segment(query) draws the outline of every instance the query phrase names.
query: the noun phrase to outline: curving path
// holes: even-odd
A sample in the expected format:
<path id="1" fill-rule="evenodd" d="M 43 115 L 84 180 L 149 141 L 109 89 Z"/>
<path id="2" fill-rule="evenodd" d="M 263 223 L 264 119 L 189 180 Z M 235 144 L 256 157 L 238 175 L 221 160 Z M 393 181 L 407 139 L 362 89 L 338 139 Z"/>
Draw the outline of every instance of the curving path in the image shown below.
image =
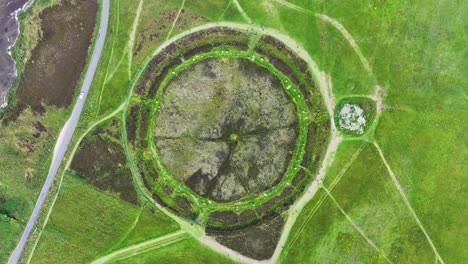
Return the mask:
<path id="1" fill-rule="evenodd" d="M 14 264 L 18 263 L 27 242 L 35 225 L 49 192 L 66 151 L 78 122 L 80 116 L 89 90 L 94 77 L 103 48 L 107 31 L 109 14 L 109 0 L 103 0 L 101 10 L 102 10 L 98 36 L 96 42 L 90 62 L 81 88 L 80 95 L 75 105 L 72 113 L 62 130 L 56 143 L 48 175 L 38 198 L 36 202 L 35 206 L 20 240 L 8 261 L 9 264 Z"/>
<path id="2" fill-rule="evenodd" d="M 147 199 L 155 204 L 157 208 L 181 225 L 181 229 L 185 231 L 215 251 L 220 253 L 230 258 L 243 263 L 274 263 L 277 261 L 282 248 L 286 242 L 288 236 L 300 212 L 305 205 L 315 194 L 318 190 L 325 176 L 325 170 L 332 161 L 339 144 L 342 140 L 337 131 L 333 122 L 331 122 L 332 131 L 329 145 L 320 169 L 315 181 L 309 187 L 305 193 L 291 208 L 290 215 L 286 223 L 279 243 L 272 258 L 268 260 L 260 261 L 249 258 L 220 244 L 199 229 L 170 212 L 165 208 L 156 203 L 149 194 L 145 192 L 143 185 L 138 175 L 128 144 L 124 144 L 126 155 L 130 165 L 134 179 L 138 189 Z M 308 63 L 309 67 L 316 79 L 331 120 L 333 120 L 334 113 L 335 99 L 332 92 L 332 85 L 330 77 L 324 72 L 320 70 L 318 66 L 304 48 L 298 43 L 291 38 L 273 29 L 252 25 L 230 22 L 212 22 L 189 29 L 165 41 L 150 55 L 138 71 L 130 88 L 128 94 L 125 108 L 127 109 L 134 89 L 139 78 L 143 73 L 152 58 L 154 57 L 173 42 L 195 32 L 221 26 L 248 31 L 254 31 L 273 36 L 291 48 L 294 52 Z M 124 142 L 127 140 L 126 130 L 122 129 Z M 122 116 L 123 120 L 126 120 L 125 111 Z"/>

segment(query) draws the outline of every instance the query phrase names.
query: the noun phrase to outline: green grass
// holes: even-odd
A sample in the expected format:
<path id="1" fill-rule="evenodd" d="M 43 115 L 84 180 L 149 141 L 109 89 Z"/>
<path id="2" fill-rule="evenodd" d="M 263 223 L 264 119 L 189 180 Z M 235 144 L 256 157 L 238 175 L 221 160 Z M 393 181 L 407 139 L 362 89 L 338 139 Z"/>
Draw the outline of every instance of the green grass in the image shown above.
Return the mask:
<path id="1" fill-rule="evenodd" d="M 238 263 L 228 258 L 217 253 L 208 248 L 194 239 L 190 238 L 165 247 L 164 247 L 123 260 L 114 262 L 111 263 L 137 263 L 141 264 L 146 263 L 171 264 L 184 264 L 182 263 L 201 264 L 209 263 L 216 264 L 221 264 Z"/>
<path id="2" fill-rule="evenodd" d="M 79 263 L 88 262 L 94 259 L 103 252 L 112 247 L 126 234 L 137 216 L 141 212 L 139 208 L 123 201 L 113 194 L 99 191 L 78 178 L 71 176 L 66 176 L 62 185 L 61 194 L 56 203 L 53 211 L 32 259 L 32 263 Z M 141 232 L 156 235 L 164 234 L 176 230 L 177 226 L 172 221 L 155 209 L 155 213 L 151 214 L 145 209 L 136 226 L 127 238 L 138 240 Z"/>
<path id="3" fill-rule="evenodd" d="M 325 196 L 325 200 L 320 208 L 302 230 L 300 237 L 291 245 L 286 244 L 285 250 L 278 263 L 347 263 L 354 260 L 363 263 L 384 263 L 377 252 L 367 244 L 365 239 L 353 228 L 330 199 L 327 198 L 324 190 L 319 190 L 315 197 Z M 314 204 L 312 201 L 303 211 L 303 215 L 310 213 Z M 303 220 L 299 218 L 297 224 Z"/>
<path id="4" fill-rule="evenodd" d="M 431 0 L 425 1 L 321 1 L 287 0 L 311 11 L 325 14 L 339 21 L 352 35 L 372 68 L 375 78 L 368 75 L 355 52 L 337 29 L 313 16 L 295 11 L 271 1 L 256 1 L 238 0 L 244 10 L 256 24 L 272 27 L 298 41 L 331 77 L 334 95 L 339 99 L 348 96 L 373 94 L 374 84 L 381 84 L 386 94 L 384 101 L 385 108 L 375 131 L 375 137 L 415 211 L 446 263 L 462 263 L 468 254 L 465 245 L 468 232 L 465 222 L 467 201 L 466 182 L 467 131 L 466 88 L 468 83 L 466 47 L 466 1 Z M 362 151 L 331 192 L 336 201 L 389 258 L 396 263 L 420 263 L 433 262 L 435 257 L 425 238 L 409 213 L 374 147 L 357 142 L 345 142 L 340 148 L 324 183 L 329 187 L 358 149 Z M 34 257 L 39 262 L 49 260 L 88 260 L 114 245 L 128 229 L 140 209 L 131 207 L 114 197 L 100 192 L 94 196 L 111 204 L 116 208 L 102 208 L 102 215 L 118 234 L 98 228 L 104 221 L 94 216 L 76 225 L 71 223 L 80 217 L 77 212 L 96 212 L 97 208 L 89 208 L 75 201 L 78 191 L 98 192 L 85 184 L 67 178 L 58 201 L 51 218 Z M 351 225 L 323 190 L 319 191 L 297 220 L 297 227 L 306 223 L 292 246 L 287 244 L 281 259 L 281 263 L 347 262 L 351 261 L 367 263 L 385 262 L 382 258 Z M 128 75 L 128 62 L 126 57 L 117 65 L 124 55 L 139 1 L 120 0 L 120 6 L 112 0 L 111 25 L 100 65 L 76 134 L 80 135 L 89 124 L 117 108 L 126 98 L 131 81 Z M 0 178 L 0 190 L 7 190 L 7 197 L 25 197 L 30 209 L 35 197 L 22 177 L 30 158 L 39 173 L 47 170 L 47 153 L 31 157 L 19 150 L 12 139 L 24 136 L 28 130 L 18 123 L 13 129 L 2 129 L 0 139 L 1 169 L 8 175 Z M 187 259 L 195 263 L 225 263 L 229 261 L 191 239 L 128 259 L 123 262 L 185 263 Z M 217 21 L 226 9 L 222 20 L 240 22 L 245 21 L 232 3 L 226 10 L 229 1 L 197 1 L 186 1 L 186 9 L 210 21 Z M 180 1 L 145 1 L 137 36 L 148 22 L 163 11 L 180 7 Z M 143 211 L 141 220 L 120 245 L 129 245 L 160 234 L 156 229 L 146 230 L 147 212 Z M 1 249 L 14 246 L 13 233 L 19 232 L 21 223 L 0 217 L 0 236 L 10 245 L 0 244 Z M 62 113 L 50 110 L 50 117 L 43 121 L 51 124 L 52 136 L 44 143 L 44 152 L 54 144 L 53 131 L 57 131 L 63 122 Z M 134 74 L 153 49 L 149 46 L 144 52 L 133 60 L 132 69 Z M 98 101 L 107 68 L 118 70 L 103 88 L 101 105 Z M 311 219 L 306 219 L 321 197 L 323 202 Z M 42 175 L 33 179 L 35 191 L 43 181 Z M 173 35 L 201 22 L 174 29 Z M 154 48 L 167 37 L 162 33 L 154 42 Z M 290 239 L 294 238 L 299 228 L 293 228 Z M 75 213 L 65 215 L 67 205 Z M 124 215 L 120 210 L 130 211 L 132 216 Z M 83 230 L 91 231 L 85 238 Z M 118 32 L 116 25 L 118 15 L 119 19 Z M 103 234 L 110 239 L 102 239 Z"/>
<path id="5" fill-rule="evenodd" d="M 465 161 L 467 154 L 467 125 L 462 119 L 467 113 L 454 111 L 450 114 L 439 111 L 397 111 L 384 114 L 377 131 L 377 138 L 390 164 L 408 195 L 409 199 L 439 250 L 442 258 L 448 263 L 461 263 L 468 254 L 467 248 L 456 246 L 466 242 L 466 236 L 468 229 L 464 223 L 467 216 L 464 209 L 467 205 L 468 198 L 465 186 L 467 166 Z"/>
<path id="6" fill-rule="evenodd" d="M 368 143 L 354 142 L 346 145 L 340 149 L 336 162 L 345 165 L 358 150 L 359 155 L 345 172 L 332 190 L 330 186 L 341 171 L 335 170 L 330 172 L 330 177 L 324 184 L 339 205 L 353 221 L 392 263 L 426 263 L 434 260 L 435 256 L 426 239 L 403 202 L 374 146 Z M 326 258 L 330 258 L 330 262 L 344 263 L 356 259 L 364 263 L 386 262 L 379 252 L 372 248 L 341 213 L 336 205 L 322 188 L 317 195 L 303 211 L 294 228 L 282 257 L 284 263 L 328 262 Z M 317 210 L 314 205 L 321 203 Z"/>
<path id="7" fill-rule="evenodd" d="M 1 239 L 0 254 L 0 262 L 5 262 L 13 248 L 14 249 L 32 210 L 49 168 L 50 158 L 59 130 L 65 121 L 66 116 L 66 112 L 49 108 L 44 116 L 38 117 L 33 115 L 31 111 L 27 110 L 21 114 L 17 121 L 10 123 L 7 127 L 0 125 L 0 154 L 1 158 L 0 169 L 0 204 L 3 204 L 2 198 L 7 203 L 15 200 L 19 201 L 15 209 L 15 218 L 9 218 L 0 211 L 0 237 L 6 239 Z M 45 125 L 48 131 L 42 134 L 38 139 L 33 136 L 36 131 L 33 124 L 38 121 Z M 31 153 L 27 148 L 22 145 L 26 142 L 34 147 L 34 152 Z"/>
<path id="8" fill-rule="evenodd" d="M 168 224 L 169 222 L 167 217 L 162 217 L 161 213 L 154 213 L 154 210 L 158 210 L 153 208 L 146 208 L 140 216 L 137 224 L 119 245 L 118 248 L 122 248 L 143 242 L 148 240 L 152 238 L 156 238 L 163 235 L 176 230 L 176 225 L 171 224 L 171 225 Z M 160 228 L 163 226 L 170 226 L 167 228 Z M 148 204 L 147 207 L 153 207 Z"/>

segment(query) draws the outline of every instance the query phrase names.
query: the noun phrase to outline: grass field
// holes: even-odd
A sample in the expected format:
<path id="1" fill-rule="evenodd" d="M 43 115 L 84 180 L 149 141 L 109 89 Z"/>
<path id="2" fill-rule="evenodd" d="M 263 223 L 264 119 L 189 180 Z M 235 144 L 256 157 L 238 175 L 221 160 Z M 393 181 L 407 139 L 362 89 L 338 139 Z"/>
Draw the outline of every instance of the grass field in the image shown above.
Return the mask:
<path id="1" fill-rule="evenodd" d="M 394 187 L 386 169 L 373 145 L 360 142 L 352 142 L 344 145 L 338 152 L 336 161 L 344 165 L 340 169 L 331 171 L 320 192 L 302 213 L 302 217 L 297 222 L 297 226 L 291 234 L 291 239 L 287 246 L 282 259 L 284 263 L 297 263 L 326 262 L 328 257 L 337 258 L 328 261 L 344 263 L 352 259 L 356 259 L 366 263 L 385 262 L 387 257 L 390 263 L 425 263 L 433 261 L 435 257 L 424 236 L 412 218 Z M 310 245 L 308 251 L 303 250 L 306 245 Z M 361 245 L 357 248 L 353 241 Z"/>
<path id="2" fill-rule="evenodd" d="M 222 21 L 249 23 L 276 30 L 291 37 L 304 48 L 327 75 L 336 101 L 349 96 L 372 96 L 377 85 L 382 86 L 383 111 L 376 119 L 374 128 L 363 138 L 345 137 L 327 170 L 325 180 L 297 218 L 279 257 L 279 263 L 463 263 L 468 255 L 466 247 L 468 230 L 465 224 L 468 196 L 466 186 L 468 128 L 464 119 L 467 114 L 466 90 L 468 78 L 464 71 L 468 64 L 465 47 L 467 42 L 465 11 L 468 7 L 465 1 L 432 0 L 424 1 L 371 1 L 237 0 L 210 1 L 116 0 L 111 3 L 110 25 L 103 54 L 78 127 L 70 149 L 90 132 L 89 128 L 108 119 L 109 115 L 120 116 L 131 85 L 148 56 L 169 37 L 204 23 Z M 87 262 L 119 249 L 141 243 L 178 230 L 179 226 L 149 203 L 143 202 L 139 207 L 126 202 L 113 193 L 100 191 L 68 172 L 63 179 L 56 203 L 32 257 L 32 263 Z M 41 139 L 30 138 L 37 117 L 26 110 L 15 123 L 0 128 L 0 154 L 2 158 L 0 184 L 0 236 L 8 239 L 0 239 L 0 262 L 5 260 L 19 235 L 31 209 L 48 167 L 48 157 L 56 135 L 68 113 L 66 109 L 47 108 L 47 114 L 38 119 L 49 129 Z M 194 238 L 189 238 L 122 260 L 118 263 L 219 263 L 229 263 L 230 259 L 217 253 Z M 23 38 L 19 59 L 27 60 L 29 47 L 35 43 L 37 32 L 33 27 Z M 14 144 L 20 140 L 29 140 L 37 144 L 35 154 L 29 154 L 27 145 Z M 68 159 L 72 160 L 75 152 L 68 150 Z"/>
<path id="3" fill-rule="evenodd" d="M 88 262 L 111 250 L 126 246 L 129 243 L 135 243 L 142 240 L 142 231 L 147 239 L 152 236 L 157 236 L 174 231 L 178 228 L 172 221 L 155 209 L 148 205 L 141 208 L 122 201 L 119 197 L 111 193 L 100 192 L 75 176 L 67 175 L 64 180 L 61 190 L 61 195 L 55 204 L 53 213 L 31 260 L 34 263 L 53 263 Z"/>
<path id="4" fill-rule="evenodd" d="M 189 238 L 170 245 L 157 249 L 132 257 L 122 260 L 109 263 L 155 263 L 155 262 L 163 264 L 182 263 L 204 264 L 205 263 L 221 264 L 238 263 L 213 251 L 196 240 L 196 239 Z"/>
<path id="5" fill-rule="evenodd" d="M 19 19 L 22 26 L 20 35 L 15 47 L 12 51 L 12 55 L 16 62 L 18 78 L 11 90 L 9 101 L 8 112 L 1 111 L 0 115 L 3 119 L 0 125 L 0 154 L 1 158 L 0 167 L 0 205 L 2 209 L 0 215 L 0 237 L 5 238 L 0 241 L 0 262 L 6 262 L 11 252 L 14 248 L 28 219 L 48 171 L 52 151 L 59 132 L 69 113 L 69 107 L 59 108 L 48 103 L 36 100 L 33 104 L 41 106 L 41 113 L 35 112 L 32 106 L 26 99 L 33 96 L 30 89 L 30 85 L 25 85 L 25 80 L 29 79 L 35 73 L 26 73 L 24 68 L 31 67 L 31 58 L 36 56 L 38 64 L 42 62 L 41 53 L 49 47 L 54 48 L 60 47 L 71 35 L 60 38 L 44 38 L 43 33 L 48 32 L 56 26 L 51 23 L 47 25 L 42 24 L 41 12 L 48 10 L 58 10 L 65 13 L 74 11 L 60 9 L 56 4 L 57 0 L 38 0 L 24 13 L 20 14 Z M 56 35 L 61 35 L 66 28 L 55 29 Z M 48 80 L 52 82 L 62 77 L 57 75 Z M 50 92 L 47 87 L 43 89 L 43 94 Z M 79 80 L 80 69 L 74 75 Z M 75 37 L 84 37 L 79 34 L 71 34 Z M 92 33 L 93 27 L 87 29 Z M 79 31 L 84 31 L 84 26 Z M 77 31 L 67 30 L 72 33 Z M 83 63 L 87 60 L 82 58 Z M 86 46 L 83 53 L 86 53 Z"/>

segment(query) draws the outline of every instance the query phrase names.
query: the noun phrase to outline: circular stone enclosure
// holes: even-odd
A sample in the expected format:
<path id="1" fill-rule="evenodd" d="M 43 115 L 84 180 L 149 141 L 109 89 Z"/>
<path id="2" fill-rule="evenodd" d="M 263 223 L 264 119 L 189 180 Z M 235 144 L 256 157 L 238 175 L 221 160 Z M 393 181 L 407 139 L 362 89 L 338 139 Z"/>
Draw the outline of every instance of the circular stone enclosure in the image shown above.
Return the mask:
<path id="1" fill-rule="evenodd" d="M 168 172 L 199 195 L 218 202 L 230 202 L 251 194 L 256 194 L 272 187 L 281 181 L 293 156 L 299 131 L 296 107 L 286 92 L 279 78 L 268 70 L 247 59 L 241 58 L 215 58 L 206 59 L 190 66 L 170 80 L 163 93 L 161 100 L 161 107 L 155 118 L 154 143 Z"/>
<path id="2" fill-rule="evenodd" d="M 325 106 L 307 63 L 276 38 L 258 33 L 261 29 L 243 30 L 226 27 L 214 27 L 206 29 L 194 30 L 189 34 L 177 37 L 169 44 L 159 49 L 147 64 L 134 89 L 134 94 L 126 115 L 126 132 L 124 136 L 130 147 L 137 171 L 146 188 L 156 202 L 181 216 L 203 224 L 212 230 L 238 229 L 282 213 L 302 193 L 318 171 L 327 147 L 330 130 L 330 120 Z"/>

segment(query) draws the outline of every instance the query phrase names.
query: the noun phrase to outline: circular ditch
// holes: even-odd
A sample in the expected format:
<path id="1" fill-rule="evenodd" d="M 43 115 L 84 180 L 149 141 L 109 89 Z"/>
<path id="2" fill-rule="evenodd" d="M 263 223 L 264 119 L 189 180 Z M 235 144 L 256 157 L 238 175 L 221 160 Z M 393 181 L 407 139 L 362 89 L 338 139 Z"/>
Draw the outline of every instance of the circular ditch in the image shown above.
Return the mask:
<path id="1" fill-rule="evenodd" d="M 127 139 L 132 150 L 138 172 L 146 188 L 157 202 L 178 214 L 204 224 L 210 229 L 233 229 L 248 225 L 282 212 L 301 194 L 317 172 L 326 148 L 330 130 L 330 121 L 319 91 L 315 85 L 307 64 L 285 45 L 273 37 L 252 32 L 220 27 L 194 32 L 176 40 L 159 51 L 149 62 L 135 88 L 135 93 L 126 118 Z"/>

